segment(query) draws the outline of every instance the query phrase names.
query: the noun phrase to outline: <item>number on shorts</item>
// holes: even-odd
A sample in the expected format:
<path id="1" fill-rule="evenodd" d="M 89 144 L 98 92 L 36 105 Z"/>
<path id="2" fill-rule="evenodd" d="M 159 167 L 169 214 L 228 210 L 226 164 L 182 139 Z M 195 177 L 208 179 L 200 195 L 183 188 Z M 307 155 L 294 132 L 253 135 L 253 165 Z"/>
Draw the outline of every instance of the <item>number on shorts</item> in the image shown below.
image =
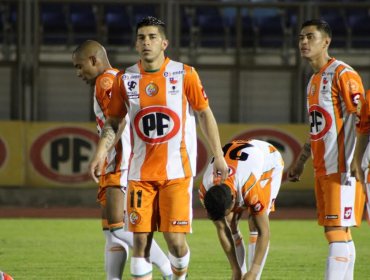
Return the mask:
<path id="1" fill-rule="evenodd" d="M 138 190 L 136 193 L 137 197 L 137 201 L 136 206 L 138 208 L 140 208 L 142 203 L 142 190 Z M 135 207 L 135 193 L 136 192 L 132 191 L 130 193 L 130 207 L 133 208 Z"/>

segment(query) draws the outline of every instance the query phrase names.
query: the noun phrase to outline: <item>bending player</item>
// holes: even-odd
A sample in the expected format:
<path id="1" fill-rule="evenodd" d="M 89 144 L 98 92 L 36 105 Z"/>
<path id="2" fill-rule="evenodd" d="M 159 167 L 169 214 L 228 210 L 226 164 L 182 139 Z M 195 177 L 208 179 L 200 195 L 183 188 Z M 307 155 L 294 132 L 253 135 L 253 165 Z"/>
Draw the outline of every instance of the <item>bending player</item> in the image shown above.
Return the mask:
<path id="1" fill-rule="evenodd" d="M 238 140 L 227 144 L 223 147 L 225 159 L 229 167 L 229 176 L 224 183 L 219 185 L 213 174 L 213 159 L 208 166 L 204 174 L 203 180 L 199 190 L 200 199 L 205 207 L 209 217 L 215 224 L 220 242 L 229 260 L 233 273 L 233 279 L 240 279 L 239 274 L 244 274 L 243 279 L 260 279 L 269 249 L 269 213 L 274 210 L 274 203 L 280 188 L 284 164 L 281 156 L 277 149 L 267 142 L 256 140 Z M 249 218 L 250 242 L 248 248 L 248 273 L 245 262 L 245 250 L 238 224 L 244 209 L 249 209 Z"/>
<path id="2" fill-rule="evenodd" d="M 105 253 L 105 267 L 107 274 L 107 279 L 122 279 L 123 270 L 128 256 L 128 249 L 133 247 L 133 234 L 124 229 L 124 195 L 127 184 L 127 177 L 128 161 L 131 150 L 129 127 L 117 133 L 116 145 L 109 151 L 104 167 L 105 172 L 103 172 L 99 179 L 98 201 L 100 202 L 102 211 L 102 224 L 104 233 L 106 238 Z M 113 82 L 118 70 L 111 67 L 105 49 L 102 45 L 95 41 L 88 40 L 80 45 L 73 53 L 73 63 L 77 71 L 77 76 L 91 85 L 94 96 L 94 110 L 96 117 L 98 131 L 100 136 L 102 128 L 105 122 L 107 109 L 111 96 L 111 89 Z M 151 261 L 160 269 L 164 279 L 170 279 L 172 273 L 170 264 L 168 259 L 155 241 L 153 240 L 150 253 Z M 126 121 L 130 121 L 127 116 Z"/>

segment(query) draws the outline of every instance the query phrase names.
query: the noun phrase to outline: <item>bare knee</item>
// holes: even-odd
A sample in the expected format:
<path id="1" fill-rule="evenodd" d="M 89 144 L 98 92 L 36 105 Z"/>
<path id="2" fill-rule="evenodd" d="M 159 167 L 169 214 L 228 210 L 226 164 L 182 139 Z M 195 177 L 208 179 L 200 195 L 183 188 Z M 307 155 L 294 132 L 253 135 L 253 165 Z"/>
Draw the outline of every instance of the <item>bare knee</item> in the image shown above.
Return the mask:
<path id="1" fill-rule="evenodd" d="M 163 234 L 165 239 L 166 240 L 169 252 L 174 256 L 179 258 L 184 256 L 187 254 L 188 250 L 188 246 L 186 240 L 186 234 L 184 233 L 171 233 L 167 232 Z"/>

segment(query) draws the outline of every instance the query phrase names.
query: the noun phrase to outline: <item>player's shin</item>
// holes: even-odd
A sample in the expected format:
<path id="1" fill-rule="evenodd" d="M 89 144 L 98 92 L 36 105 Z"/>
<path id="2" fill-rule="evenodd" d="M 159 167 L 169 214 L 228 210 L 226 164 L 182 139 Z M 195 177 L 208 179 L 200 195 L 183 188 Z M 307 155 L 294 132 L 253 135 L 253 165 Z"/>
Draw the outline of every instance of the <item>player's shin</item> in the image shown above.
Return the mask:
<path id="1" fill-rule="evenodd" d="M 172 280 L 185 280 L 187 275 L 187 271 L 190 259 L 190 251 L 188 247 L 188 250 L 185 256 L 178 258 L 174 256 L 170 253 L 168 254 L 172 269 L 173 274 L 172 276 Z"/>
<path id="2" fill-rule="evenodd" d="M 158 245 L 154 239 L 153 239 L 151 244 L 150 257 L 151 262 L 156 266 L 157 266 L 161 273 L 165 280 L 166 279 L 171 279 L 172 271 L 170 262 L 168 258 L 162 250 Z"/>
<path id="3" fill-rule="evenodd" d="M 356 251 L 354 242 L 353 242 L 350 229 L 348 228 L 347 233 L 347 237 L 348 241 L 347 243 L 349 251 L 349 262 L 347 270 L 345 275 L 344 280 L 353 280 L 354 278 L 354 271 L 356 256 Z"/>
<path id="4" fill-rule="evenodd" d="M 333 230 L 325 233 L 326 237 L 329 242 L 329 252 L 327 260 L 325 280 L 343 280 L 345 276 L 349 264 L 350 256 L 349 248 L 347 242 L 347 236 L 345 230 Z"/>
<path id="5" fill-rule="evenodd" d="M 129 249 L 127 245 L 121 240 L 115 237 L 112 233 L 108 231 L 104 231 L 106 236 L 105 257 L 105 268 L 106 272 L 107 280 L 118 280 L 122 279 L 123 270 L 129 253 Z"/>
<path id="6" fill-rule="evenodd" d="M 236 232 L 238 233 L 233 234 L 233 238 L 236 250 L 237 259 L 243 275 L 247 272 L 246 261 L 246 250 L 242 235 L 240 231 Z"/>

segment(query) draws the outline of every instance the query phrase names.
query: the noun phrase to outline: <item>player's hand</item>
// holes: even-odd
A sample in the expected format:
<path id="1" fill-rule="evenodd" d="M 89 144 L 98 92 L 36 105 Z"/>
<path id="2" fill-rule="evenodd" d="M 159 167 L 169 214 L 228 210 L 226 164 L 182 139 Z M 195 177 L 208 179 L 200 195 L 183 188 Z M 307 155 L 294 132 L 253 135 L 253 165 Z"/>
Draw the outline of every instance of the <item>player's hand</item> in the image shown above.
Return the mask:
<path id="1" fill-rule="evenodd" d="M 300 177 L 303 172 L 304 168 L 304 165 L 299 163 L 296 163 L 288 170 L 287 175 L 287 179 L 290 181 L 295 182 L 300 181 Z"/>
<path id="2" fill-rule="evenodd" d="M 95 182 L 98 183 L 99 183 L 99 177 L 101 176 L 101 172 L 104 166 L 104 163 L 105 157 L 101 156 L 99 158 L 99 156 L 95 154 L 93 160 L 90 162 L 89 167 L 89 171 L 90 175 Z"/>
<path id="3" fill-rule="evenodd" d="M 214 174 L 216 174 L 220 179 L 220 183 L 223 183 L 227 178 L 229 173 L 229 169 L 227 164 L 223 156 L 219 156 L 214 158 L 214 166 L 213 164 L 214 170 Z"/>

